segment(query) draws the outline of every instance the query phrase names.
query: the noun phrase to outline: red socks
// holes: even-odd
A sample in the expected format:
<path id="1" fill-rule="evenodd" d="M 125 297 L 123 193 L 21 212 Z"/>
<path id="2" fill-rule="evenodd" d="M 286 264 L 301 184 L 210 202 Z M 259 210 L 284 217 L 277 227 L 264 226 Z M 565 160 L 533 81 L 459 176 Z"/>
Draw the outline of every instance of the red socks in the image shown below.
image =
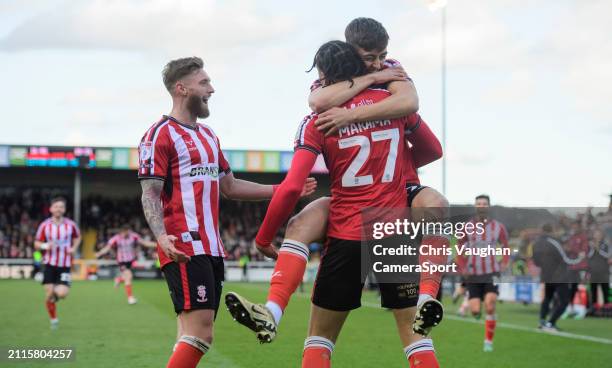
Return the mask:
<path id="1" fill-rule="evenodd" d="M 410 356 L 409 361 L 410 368 L 440 368 L 434 351 L 424 351 L 420 352 L 414 354 Z"/>
<path id="2" fill-rule="evenodd" d="M 432 341 L 431 339 L 424 339 L 416 342 L 404 348 L 404 351 L 409 362 L 410 368 L 439 368 L 439 366 L 435 353 Z"/>
<path id="3" fill-rule="evenodd" d="M 46 308 L 48 312 L 50 319 L 55 319 L 57 318 L 56 313 L 56 303 L 47 300 L 46 303 Z"/>
<path id="4" fill-rule="evenodd" d="M 311 336 L 306 339 L 304 346 L 302 365 L 302 368 L 331 368 L 331 356 L 334 347 L 334 343 L 323 337 L 315 336 Z"/>
<path id="5" fill-rule="evenodd" d="M 270 288 L 267 300 L 276 303 L 283 311 L 289 302 L 290 298 L 302 281 L 308 260 L 309 252 L 308 247 L 302 243 L 289 239 L 285 239 L 281 247 L 270 283 Z"/>
<path id="6" fill-rule="evenodd" d="M 126 284 L 125 286 L 125 290 L 128 297 L 132 297 L 132 286 L 131 284 L 129 285 Z"/>
<path id="7" fill-rule="evenodd" d="M 208 350 L 210 347 L 208 343 L 194 336 L 182 336 L 179 340 L 174 351 L 167 364 L 167 368 L 195 368 L 198 364 L 202 357 Z"/>
<path id="8" fill-rule="evenodd" d="M 485 341 L 493 342 L 491 341 L 493 341 L 496 325 L 496 316 L 494 315 L 488 315 L 486 316 L 485 325 Z"/>
<path id="9" fill-rule="evenodd" d="M 447 263 L 448 256 L 444 254 L 444 249 L 449 247 L 449 242 L 448 237 L 436 235 L 424 235 L 421 244 L 429 246 L 425 255 L 420 252 L 419 255 L 419 264 L 423 265 L 426 261 L 433 264 L 443 265 Z M 438 272 L 436 273 L 420 273 L 419 294 L 425 294 L 430 295 L 433 299 L 437 296 L 441 282 L 442 274 Z"/>

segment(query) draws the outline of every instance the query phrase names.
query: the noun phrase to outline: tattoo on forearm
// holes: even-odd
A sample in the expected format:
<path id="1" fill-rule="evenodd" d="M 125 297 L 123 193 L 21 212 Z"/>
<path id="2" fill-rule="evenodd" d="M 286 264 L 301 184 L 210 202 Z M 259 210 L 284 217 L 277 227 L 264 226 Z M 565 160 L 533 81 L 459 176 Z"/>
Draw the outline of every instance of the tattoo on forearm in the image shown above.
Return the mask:
<path id="1" fill-rule="evenodd" d="M 156 238 L 157 238 L 161 235 L 166 234 L 166 232 L 163 220 L 163 211 L 160 197 L 163 187 L 164 182 L 154 179 L 150 179 L 146 180 L 141 180 L 142 194 L 142 199 L 141 197 L 144 214 L 149 226 Z"/>

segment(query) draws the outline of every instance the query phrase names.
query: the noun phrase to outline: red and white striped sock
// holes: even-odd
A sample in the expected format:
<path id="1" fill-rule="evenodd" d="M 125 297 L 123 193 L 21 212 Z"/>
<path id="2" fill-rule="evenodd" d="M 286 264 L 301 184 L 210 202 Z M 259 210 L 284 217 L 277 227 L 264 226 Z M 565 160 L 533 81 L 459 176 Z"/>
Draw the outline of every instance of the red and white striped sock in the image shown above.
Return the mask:
<path id="1" fill-rule="evenodd" d="M 202 357 L 210 348 L 210 344 L 194 336 L 181 336 L 172 355 L 168 361 L 167 368 L 195 368 L 198 364 Z"/>
<path id="2" fill-rule="evenodd" d="M 435 353 L 432 340 L 430 339 L 424 339 L 416 342 L 404 348 L 404 352 L 409 362 L 410 368 L 439 368 L 439 366 Z"/>
<path id="3" fill-rule="evenodd" d="M 302 364 L 302 368 L 331 368 L 331 358 L 334 348 L 334 343 L 330 340 L 326 338 L 318 336 L 310 336 L 305 340 Z"/>

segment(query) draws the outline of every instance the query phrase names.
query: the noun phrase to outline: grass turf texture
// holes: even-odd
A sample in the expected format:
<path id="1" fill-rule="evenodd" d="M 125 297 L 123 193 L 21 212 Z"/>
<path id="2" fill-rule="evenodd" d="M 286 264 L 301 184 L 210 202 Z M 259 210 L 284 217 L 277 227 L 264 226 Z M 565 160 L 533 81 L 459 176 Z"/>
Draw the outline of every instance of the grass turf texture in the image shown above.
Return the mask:
<path id="1" fill-rule="evenodd" d="M 165 281 L 137 281 L 134 286 L 135 295 L 139 298 L 139 303 L 132 306 L 128 305 L 122 288 L 118 290 L 114 289 L 111 281 L 75 282 L 68 299 L 58 304 L 59 329 L 51 332 L 44 305 L 43 288 L 34 281 L 0 281 L 0 347 L 23 348 L 30 347 L 71 346 L 76 348 L 76 361 L 68 363 L 55 363 L 53 367 L 158 367 L 165 366 L 175 340 L 176 322 Z M 441 367 L 573 367 L 577 365 L 588 367 L 609 367 L 612 361 L 612 344 L 574 339 L 498 326 L 495 339 L 495 353 L 482 353 L 482 345 L 484 332 L 484 325 L 453 319 L 447 319 L 432 333 Z M 305 294 L 296 294 L 283 318 L 277 340 L 269 345 L 259 345 L 253 333 L 234 322 L 222 305 L 215 327 L 215 339 L 212 350 L 200 363 L 200 367 L 299 367 L 309 314 L 309 289 Z M 365 293 L 363 299 L 365 306 L 351 313 L 336 346 L 332 361 L 333 367 L 407 367 L 391 313 L 371 306 L 378 303 L 375 293 Z M 498 305 L 499 322 L 531 328 L 537 325 L 537 307 L 506 303 Z M 565 332 L 604 338 L 612 341 L 612 320 L 589 319 L 580 321 L 569 320 L 558 323 Z M 253 300 L 264 301 L 268 284 L 225 283 L 225 291 L 236 291 Z M 39 367 L 48 362 L 8 362 L 0 360 L 0 366 Z M 446 303 L 448 316 L 457 308 Z"/>

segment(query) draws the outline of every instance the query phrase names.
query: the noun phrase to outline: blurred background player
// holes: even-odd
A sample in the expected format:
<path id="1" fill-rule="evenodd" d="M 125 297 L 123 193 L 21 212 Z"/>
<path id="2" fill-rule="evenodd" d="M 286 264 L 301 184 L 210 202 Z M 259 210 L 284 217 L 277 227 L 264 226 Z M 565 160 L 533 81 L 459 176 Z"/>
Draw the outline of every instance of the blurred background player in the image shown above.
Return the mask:
<path id="1" fill-rule="evenodd" d="M 570 286 L 569 305 L 562 317 L 564 319 L 571 316 L 577 319 L 585 318 L 587 312 L 585 306 L 577 307 L 574 306 L 575 297 L 578 291 L 578 286 L 585 280 L 586 272 L 588 268 L 588 259 L 587 254 L 589 251 L 589 240 L 581 220 L 577 220 L 572 222 L 569 236 L 566 243 L 569 257 L 575 259 L 580 259 L 580 262 L 570 265 L 570 269 L 569 273 L 570 279 Z"/>
<path id="2" fill-rule="evenodd" d="M 163 69 L 163 81 L 172 98 L 172 110 L 146 131 L 139 146 L 139 178 L 143 192 L 141 199 L 144 213 L 150 228 L 157 239 L 160 262 L 177 315 L 177 333 L 179 337 L 167 368 L 187 368 L 196 367 L 201 358 L 210 348 L 213 338 L 213 326 L 221 295 L 224 276 L 224 258 L 226 254 L 219 231 L 219 196 L 240 200 L 263 200 L 272 198 L 274 187 L 237 179 L 234 176 L 220 146 L 219 139 L 210 127 L 196 120 L 210 116 L 208 104 L 210 98 L 215 91 L 199 57 L 189 57 L 170 61 Z M 313 178 L 302 182 L 302 194 L 307 195 L 313 192 L 317 184 Z"/>
<path id="3" fill-rule="evenodd" d="M 322 153 L 329 168 L 332 193 L 326 245 L 314 286 L 308 336 L 305 342 L 302 367 L 309 368 L 330 367 L 333 350 L 343 324 L 351 310 L 359 308 L 363 284 L 361 277 L 361 210 L 368 207 L 405 208 L 405 180 L 402 159 L 406 148 L 404 133 L 411 128 L 407 118 L 373 122 L 362 130 L 356 129 L 348 133 L 326 136 L 314 126 L 318 115 L 312 114 L 304 119 L 299 127 L 295 142 L 295 155 L 286 177 L 273 197 L 256 239 L 257 247 L 272 248 L 271 241 L 281 225 L 289 216 L 298 199 L 299 186 L 310 172 L 318 155 Z M 411 366 L 438 367 L 431 341 L 413 332 L 412 327 L 418 298 L 415 283 L 388 284 L 380 283 L 382 306 L 393 310 L 405 354 Z M 315 57 L 315 64 L 325 85 L 345 81 L 367 73 L 366 67 L 354 47 L 342 41 L 331 41 L 321 46 Z M 275 322 L 268 309 L 260 305 L 255 305 L 234 293 L 227 293 L 226 303 L 233 317 L 239 322 L 271 340 L 275 334 Z M 367 89 L 346 103 L 346 107 L 363 104 L 364 100 L 379 101 L 390 96 L 384 89 Z M 308 256 L 299 245 L 285 242 L 286 251 L 304 259 Z M 292 270 L 275 268 L 275 273 L 292 272 Z"/>
<path id="4" fill-rule="evenodd" d="M 115 251 L 117 262 L 119 266 L 120 274 L 115 279 L 116 286 L 123 282 L 125 286 L 125 290 L 128 298 L 128 304 L 135 304 L 137 300 L 132 293 L 132 286 L 133 274 L 131 270 L 136 258 L 136 244 L 148 247 L 154 248 L 157 244 L 152 241 L 145 240 L 138 234 L 132 231 L 129 225 L 123 225 L 119 233 L 115 235 L 108 241 L 107 245 L 96 253 L 96 259 L 112 250 L 111 249 Z"/>
<path id="5" fill-rule="evenodd" d="M 71 283 L 71 271 L 72 259 L 81 241 L 80 231 L 75 222 L 64 216 L 66 209 L 66 200 L 62 196 L 51 199 L 49 211 L 52 216 L 41 223 L 37 230 L 34 244 L 36 249 L 44 252 L 43 260 L 44 268 L 42 281 L 46 297 L 46 307 L 50 320 L 52 329 L 56 329 L 59 322 L 56 303 L 68 296 Z"/>
<path id="6" fill-rule="evenodd" d="M 610 243 L 610 239 L 605 237 L 605 233 L 600 229 L 596 229 L 593 233 L 593 238 L 588 256 L 588 261 L 590 274 L 593 280 L 590 285 L 591 297 L 591 310 L 595 310 L 599 306 L 604 306 L 608 304 L 610 285 L 608 280 L 610 279 L 610 267 L 612 264 L 612 247 Z M 599 288 L 602 293 L 602 300 L 599 304 L 598 296 Z"/>
<path id="7" fill-rule="evenodd" d="M 457 260 L 465 275 L 465 280 L 469 301 L 469 307 L 473 317 L 481 318 L 482 301 L 484 301 L 484 307 L 486 315 L 485 326 L 485 337 L 483 351 L 488 352 L 493 351 L 493 341 L 496 325 L 496 303 L 499 292 L 495 278 L 508 267 L 510 256 L 504 255 L 500 264 L 496 256 L 490 254 L 485 257 L 478 255 L 458 256 Z M 481 235 L 476 231 L 471 234 L 467 234 L 459 240 L 459 246 L 464 245 L 468 248 L 479 248 L 496 247 L 500 245 L 504 248 L 508 248 L 508 236 L 505 226 L 500 222 L 490 218 L 490 196 L 481 193 L 475 199 L 476 216 L 470 221 L 475 227 L 477 223 L 484 223 L 484 231 Z"/>

